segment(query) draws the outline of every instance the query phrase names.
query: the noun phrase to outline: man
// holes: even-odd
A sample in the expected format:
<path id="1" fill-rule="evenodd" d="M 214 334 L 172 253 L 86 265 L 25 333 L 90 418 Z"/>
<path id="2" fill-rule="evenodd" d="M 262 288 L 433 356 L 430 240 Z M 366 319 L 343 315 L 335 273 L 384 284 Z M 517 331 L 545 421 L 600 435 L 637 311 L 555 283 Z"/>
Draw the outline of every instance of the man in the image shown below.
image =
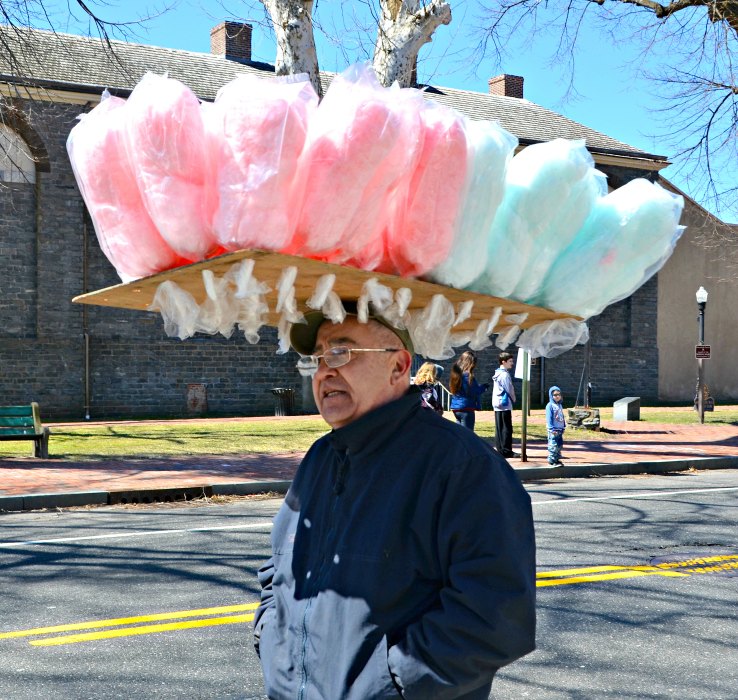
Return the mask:
<path id="1" fill-rule="evenodd" d="M 255 641 L 263 669 L 267 693 L 271 699 L 334 700 L 372 700 L 384 698 L 487 700 L 495 671 L 535 648 L 535 549 L 530 500 L 510 466 L 473 433 L 421 407 L 419 393 L 408 384 L 413 349 L 408 335 L 377 316 L 363 324 L 350 314 L 342 324 L 333 324 L 318 313 L 309 313 L 306 323 L 293 326 L 290 343 L 301 355 L 314 355 L 313 391 L 319 411 L 333 430 L 315 442 L 304 458 L 274 522 L 271 559 L 259 572 L 263 598 L 255 617 Z"/>
<path id="2" fill-rule="evenodd" d="M 496 439 L 496 447 L 499 453 L 506 457 L 515 457 L 519 456 L 512 449 L 513 430 L 512 425 L 512 409 L 516 398 L 511 373 L 514 363 L 514 358 L 510 353 L 502 352 L 499 356 L 499 366 L 493 377 L 493 384 L 492 403 L 495 417 Z"/>

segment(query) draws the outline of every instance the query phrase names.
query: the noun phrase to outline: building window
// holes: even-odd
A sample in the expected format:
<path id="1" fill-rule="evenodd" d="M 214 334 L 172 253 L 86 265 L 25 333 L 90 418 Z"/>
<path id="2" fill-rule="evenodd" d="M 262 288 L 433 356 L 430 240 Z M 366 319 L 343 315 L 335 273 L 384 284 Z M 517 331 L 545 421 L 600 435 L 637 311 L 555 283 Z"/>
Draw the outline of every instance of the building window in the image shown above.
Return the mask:
<path id="1" fill-rule="evenodd" d="M 0 182 L 13 183 L 35 183 L 36 168 L 33 157 L 27 145 L 17 133 L 4 125 L 0 124 Z"/>

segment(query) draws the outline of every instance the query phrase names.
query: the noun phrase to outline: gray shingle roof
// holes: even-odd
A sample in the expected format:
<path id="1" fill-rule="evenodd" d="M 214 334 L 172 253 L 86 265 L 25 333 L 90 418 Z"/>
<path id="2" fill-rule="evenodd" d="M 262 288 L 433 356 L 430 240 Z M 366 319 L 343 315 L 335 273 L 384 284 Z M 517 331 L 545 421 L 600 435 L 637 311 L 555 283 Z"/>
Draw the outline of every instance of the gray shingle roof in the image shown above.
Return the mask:
<path id="1" fill-rule="evenodd" d="M 11 82 L 35 82 L 48 87 L 98 94 L 106 87 L 125 96 L 147 71 L 165 73 L 186 83 L 201 99 L 212 100 L 220 87 L 242 72 L 261 76 L 273 72 L 273 67 L 263 63 L 241 63 L 213 55 L 111 40 L 112 51 L 101 39 L 39 30 L 21 29 L 0 25 L 0 80 Z M 525 144 L 560 137 L 572 139 L 584 138 L 590 151 L 619 155 L 651 161 L 666 161 L 665 157 L 648 154 L 524 99 L 504 97 L 457 89 L 427 86 L 426 93 L 428 98 L 453 108 L 472 118 L 496 120 Z M 326 73 L 321 76 L 324 86 L 330 82 L 332 74 Z M 17 62 L 10 64 L 10 48 Z"/>

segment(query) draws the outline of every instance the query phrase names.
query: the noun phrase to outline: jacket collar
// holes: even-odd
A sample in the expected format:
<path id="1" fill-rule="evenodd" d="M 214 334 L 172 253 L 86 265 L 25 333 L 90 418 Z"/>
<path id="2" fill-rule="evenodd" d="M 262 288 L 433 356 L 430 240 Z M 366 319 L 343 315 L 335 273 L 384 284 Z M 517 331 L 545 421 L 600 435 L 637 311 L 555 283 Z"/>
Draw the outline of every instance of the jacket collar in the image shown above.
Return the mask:
<path id="1" fill-rule="evenodd" d="M 329 438 L 334 449 L 341 452 L 347 451 L 352 454 L 373 449 L 384 444 L 389 434 L 402 427 L 415 410 L 422 410 L 420 403 L 419 389 L 412 385 L 406 394 L 396 400 L 375 409 L 345 426 L 331 431 Z"/>

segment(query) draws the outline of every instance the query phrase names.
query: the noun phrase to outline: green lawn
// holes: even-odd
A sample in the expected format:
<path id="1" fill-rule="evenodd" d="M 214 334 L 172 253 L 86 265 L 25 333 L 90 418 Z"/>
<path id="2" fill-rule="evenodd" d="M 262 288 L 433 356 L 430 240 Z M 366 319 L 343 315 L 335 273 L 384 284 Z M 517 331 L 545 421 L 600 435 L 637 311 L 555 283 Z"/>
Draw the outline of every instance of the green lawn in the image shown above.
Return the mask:
<path id="1" fill-rule="evenodd" d="M 231 420 L 225 421 L 207 420 L 156 422 L 146 421 L 129 421 L 99 425 L 83 423 L 58 425 L 51 424 L 50 456 L 74 460 L 93 460 L 101 458 L 126 458 L 189 455 L 235 455 L 247 453 L 275 453 L 304 452 L 319 437 L 328 431 L 328 425 L 318 417 L 296 417 L 292 419 Z M 674 424 L 697 424 L 697 413 L 688 407 L 662 408 L 641 408 L 641 421 Z M 738 424 L 738 406 L 726 406 L 705 414 L 705 424 Z M 28 456 L 32 454 L 33 442 L 0 442 L 0 458 L 11 456 Z M 528 422 L 528 439 L 545 439 L 545 419 L 543 410 L 533 410 Z M 494 422 L 489 412 L 477 416 L 476 431 L 482 438 L 494 439 Z M 580 429 L 576 434 L 578 439 L 602 439 L 604 434 Z M 513 415 L 515 438 L 520 440 L 521 414 L 517 409 Z M 612 419 L 612 407 L 601 408 L 601 417 L 604 428 Z M 445 417 L 454 419 L 448 411 Z"/>

